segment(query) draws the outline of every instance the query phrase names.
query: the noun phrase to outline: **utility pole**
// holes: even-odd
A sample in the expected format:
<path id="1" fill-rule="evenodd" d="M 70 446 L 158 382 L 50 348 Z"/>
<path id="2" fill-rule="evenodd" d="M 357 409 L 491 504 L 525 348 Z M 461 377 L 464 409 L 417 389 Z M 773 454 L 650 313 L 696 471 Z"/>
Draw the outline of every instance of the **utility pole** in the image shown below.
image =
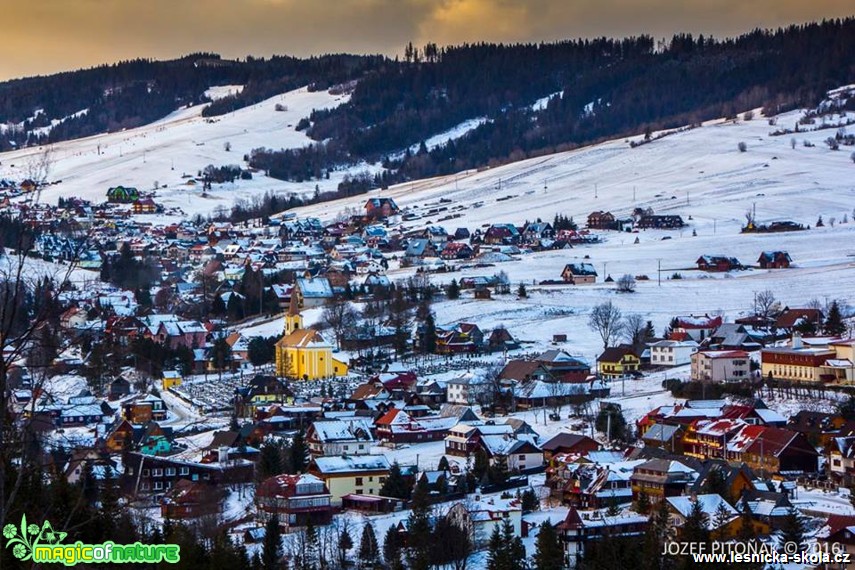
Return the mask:
<path id="1" fill-rule="evenodd" d="M 656 260 L 658 261 L 658 286 L 662 287 L 661 286 L 661 258 Z"/>
<path id="2" fill-rule="evenodd" d="M 598 197 L 598 188 L 596 182 L 595 184 L 595 199 L 599 198 Z"/>
<path id="3" fill-rule="evenodd" d="M 637 203 L 636 202 L 636 188 L 637 187 L 633 186 L 633 204 Z"/>

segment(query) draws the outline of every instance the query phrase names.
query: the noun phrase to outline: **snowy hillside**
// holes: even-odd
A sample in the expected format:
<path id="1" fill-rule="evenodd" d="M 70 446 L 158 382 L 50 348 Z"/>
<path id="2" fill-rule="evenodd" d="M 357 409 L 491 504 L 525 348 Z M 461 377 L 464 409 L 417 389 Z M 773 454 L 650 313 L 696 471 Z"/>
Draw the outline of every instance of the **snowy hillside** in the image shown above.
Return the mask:
<path id="1" fill-rule="evenodd" d="M 218 207 L 229 208 L 236 200 L 260 194 L 267 190 L 306 193 L 314 192 L 315 183 L 293 184 L 267 178 L 259 173 L 250 181 L 215 186 L 206 198 L 200 198 L 201 190 L 184 184 L 183 174 L 194 176 L 207 165 L 243 164 L 243 156 L 258 147 L 281 148 L 301 147 L 313 142 L 302 132 L 295 130 L 298 121 L 317 109 L 334 107 L 346 101 L 347 95 L 334 96 L 324 91 L 310 93 L 305 87 L 219 117 L 205 119 L 201 115 L 203 105 L 182 109 L 152 124 L 135 129 L 50 145 L 52 165 L 48 180 L 62 182 L 45 188 L 41 196 L 42 201 L 53 203 L 61 196 L 76 196 L 96 202 L 105 201 L 107 188 L 118 185 L 134 186 L 142 190 L 150 190 L 156 181 L 162 188 L 157 191 L 156 201 L 167 207 L 179 207 L 188 215 L 213 213 Z M 29 165 L 43 150 L 34 147 L 0 154 L 0 177 L 19 181 L 27 177 Z M 240 90 L 242 86 L 219 86 L 207 92 L 214 100 Z M 322 189 L 335 189 L 343 174 L 321 182 Z M 225 150 L 227 142 L 232 150 Z M 286 110 L 277 111 L 277 105 Z"/>
<path id="2" fill-rule="evenodd" d="M 593 361 L 603 346 L 586 325 L 590 308 L 610 298 L 625 312 L 641 313 L 661 331 L 673 315 L 722 311 L 729 321 L 747 312 L 755 292 L 770 288 L 786 305 L 795 306 L 813 299 L 841 298 L 855 305 L 855 168 L 847 146 L 832 152 L 821 142 L 835 131 L 818 131 L 800 135 L 795 148 L 791 148 L 791 136 L 768 136 L 776 127 L 792 128 L 800 114 L 792 113 L 779 117 L 775 127 L 762 118 L 735 123 L 718 121 L 634 148 L 621 140 L 487 170 L 402 185 L 370 195 L 393 197 L 399 205 L 416 212 L 443 207 L 448 209 L 402 225 L 408 229 L 440 223 L 452 234 L 457 227 L 477 228 L 490 223 L 508 222 L 520 225 L 539 217 L 550 223 L 556 213 L 574 217 L 581 227 L 592 210 L 607 210 L 624 217 L 636 206 L 653 208 L 657 214 L 680 214 L 690 225 L 681 231 L 649 230 L 638 233 L 601 232 L 606 242 L 567 250 L 525 254 L 510 262 L 431 276 L 435 283 L 505 271 L 514 285 L 526 282 L 530 298 L 518 300 L 514 294 L 479 302 L 464 294 L 463 301 L 437 303 L 437 322 L 472 321 L 487 329 L 502 323 L 520 339 L 532 341 L 531 349 L 549 347 L 553 332 L 569 335 L 568 347 Z M 788 250 L 795 266 L 787 270 L 749 270 L 724 274 L 698 272 L 694 263 L 703 253 L 736 256 L 743 264 L 756 266 L 761 250 Z M 583 260 L 588 255 L 600 275 L 596 286 L 532 286 L 533 281 L 557 280 L 565 263 Z M 756 206 L 758 223 L 788 219 L 813 227 L 821 214 L 826 226 L 801 232 L 769 234 L 739 234 L 746 212 Z M 361 208 L 365 196 L 302 208 L 297 213 L 330 219 L 348 207 Z M 624 274 L 647 275 L 650 281 L 640 281 L 635 294 L 618 294 L 613 284 L 601 282 L 606 274 L 617 278 Z M 396 270 L 391 275 L 407 276 L 413 270 Z M 746 142 L 747 152 L 738 151 L 738 142 Z M 656 283 L 661 260 L 662 286 Z M 817 146 L 804 147 L 805 137 Z M 684 279 L 669 279 L 677 271 Z"/>

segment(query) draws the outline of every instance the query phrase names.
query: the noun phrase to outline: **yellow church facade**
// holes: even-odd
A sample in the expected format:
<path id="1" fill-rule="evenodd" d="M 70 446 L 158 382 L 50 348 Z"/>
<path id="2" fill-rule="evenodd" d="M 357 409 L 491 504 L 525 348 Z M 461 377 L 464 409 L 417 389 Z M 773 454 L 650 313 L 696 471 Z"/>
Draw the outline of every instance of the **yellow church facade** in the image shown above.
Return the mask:
<path id="1" fill-rule="evenodd" d="M 302 318 L 293 302 L 285 318 L 285 335 L 276 343 L 275 350 L 276 371 L 278 376 L 309 380 L 327 379 L 347 375 L 348 367 L 345 363 L 333 357 L 332 350 L 332 345 L 325 340 L 320 333 L 312 329 L 303 329 Z"/>

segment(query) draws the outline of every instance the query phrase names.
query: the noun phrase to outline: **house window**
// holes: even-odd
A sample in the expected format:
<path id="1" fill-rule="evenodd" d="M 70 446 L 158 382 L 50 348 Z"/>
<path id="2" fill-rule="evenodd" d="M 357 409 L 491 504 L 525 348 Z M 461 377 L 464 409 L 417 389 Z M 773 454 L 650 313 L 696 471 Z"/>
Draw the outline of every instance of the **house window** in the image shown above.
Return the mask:
<path id="1" fill-rule="evenodd" d="M 524 461 L 525 460 L 525 456 L 524 454 L 520 454 L 518 457 L 518 458 L 520 461 Z"/>
<path id="2" fill-rule="evenodd" d="M 154 470 L 153 468 L 153 476 L 156 477 L 162 477 L 163 475 L 163 469 L 159 468 L 155 468 Z"/>
<path id="3" fill-rule="evenodd" d="M 385 483 L 386 478 L 384 477 L 380 477 L 379 476 L 378 481 L 381 485 Z"/>
<path id="4" fill-rule="evenodd" d="M 166 476 L 173 476 L 177 473 L 176 472 L 175 468 L 166 468 L 165 472 Z"/>
<path id="5" fill-rule="evenodd" d="M 185 475 L 189 474 L 189 468 L 187 467 L 180 467 L 179 472 L 180 475 Z"/>
<path id="6" fill-rule="evenodd" d="M 143 469 L 142 472 L 142 476 L 144 477 L 148 477 L 150 473 L 150 470 L 148 469 Z"/>
<path id="7" fill-rule="evenodd" d="M 163 483 L 159 481 L 158 482 L 154 482 L 154 490 L 162 490 L 163 488 Z"/>
<path id="8" fill-rule="evenodd" d="M 356 485 L 358 486 L 362 486 L 363 484 L 363 477 L 356 477 L 355 482 Z"/>
<path id="9" fill-rule="evenodd" d="M 355 494 L 360 495 L 364 494 L 363 493 L 363 490 L 359 489 L 358 488 L 355 492 Z"/>
<path id="10" fill-rule="evenodd" d="M 141 487 L 142 490 L 147 490 L 151 487 L 150 486 L 148 482 L 142 482 Z"/>

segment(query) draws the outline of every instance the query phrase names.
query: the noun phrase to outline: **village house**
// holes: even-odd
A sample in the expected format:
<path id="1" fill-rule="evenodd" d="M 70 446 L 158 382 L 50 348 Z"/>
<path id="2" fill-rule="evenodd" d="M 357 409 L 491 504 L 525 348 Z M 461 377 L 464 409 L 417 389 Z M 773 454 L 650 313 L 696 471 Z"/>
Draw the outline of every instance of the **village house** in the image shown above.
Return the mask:
<path id="1" fill-rule="evenodd" d="M 391 466 L 387 458 L 383 455 L 362 455 L 360 456 L 330 457 L 316 457 L 310 461 L 307 471 L 323 481 L 330 493 L 332 506 L 340 506 L 344 496 L 352 494 L 360 495 L 365 494 L 373 495 L 378 494 L 388 476 Z"/>
<path id="2" fill-rule="evenodd" d="M 656 503 L 668 497 L 681 496 L 698 475 L 696 470 L 677 460 L 665 459 L 652 459 L 635 467 L 632 477 L 633 500 L 637 501 L 641 493 L 645 493 L 651 502 Z"/>
<path id="3" fill-rule="evenodd" d="M 588 545 L 606 539 L 617 537 L 644 537 L 648 524 L 648 517 L 630 511 L 616 516 L 607 516 L 602 512 L 578 512 L 574 507 L 570 507 L 565 519 L 556 527 L 561 537 L 567 559 L 571 568 L 577 568 L 584 559 Z"/>
<path id="4" fill-rule="evenodd" d="M 196 482 L 185 479 L 179 479 L 174 484 L 164 495 L 161 501 L 161 515 L 164 519 L 175 520 L 185 520 L 220 514 L 222 506 L 221 504 L 225 494 L 224 490 L 201 482 Z"/>
<path id="5" fill-rule="evenodd" d="M 451 522 L 469 533 L 472 543 L 478 548 L 484 547 L 489 540 L 495 528 L 502 526 L 506 521 L 510 523 L 515 536 L 521 536 L 522 527 L 522 511 L 520 499 L 479 498 L 465 503 L 459 502 L 452 506 L 446 516 Z"/>
<path id="6" fill-rule="evenodd" d="M 669 340 L 662 340 L 649 345 L 651 357 L 649 362 L 653 366 L 678 366 L 690 364 L 691 360 L 691 356 L 698 348 L 698 343 L 692 340 L 683 341 Z"/>
<path id="7" fill-rule="evenodd" d="M 677 316 L 674 325 L 673 332 L 686 337 L 699 343 L 713 334 L 723 323 L 723 318 L 719 316 L 712 317 L 706 314 L 701 316 L 690 315 L 686 316 Z"/>
<path id="8" fill-rule="evenodd" d="M 720 383 L 747 380 L 750 376 L 750 364 L 748 352 L 738 350 L 720 351 L 712 351 L 707 350 L 696 352 L 691 355 L 691 380 Z"/>
<path id="9" fill-rule="evenodd" d="M 297 277 L 291 295 L 296 299 L 297 309 L 305 309 L 323 306 L 328 300 L 332 299 L 334 295 L 332 287 L 329 280 L 324 277 Z"/>
<path id="10" fill-rule="evenodd" d="M 774 269 L 789 268 L 792 262 L 790 255 L 784 251 L 763 251 L 759 256 L 758 263 L 761 269 Z"/>
<path id="11" fill-rule="evenodd" d="M 184 479 L 194 482 L 201 482 L 210 486 L 246 483 L 251 482 L 254 476 L 254 464 L 250 461 L 240 459 L 217 461 L 209 463 L 204 463 L 173 457 L 155 457 L 136 452 L 126 454 L 125 469 L 120 479 L 120 485 L 123 493 L 129 496 L 159 494 L 173 487 L 180 480 Z"/>
<path id="12" fill-rule="evenodd" d="M 314 421 L 305 434 L 310 453 L 314 456 L 326 456 L 359 455 L 369 454 L 374 441 L 371 424 L 369 419 L 358 417 Z"/>
<path id="13" fill-rule="evenodd" d="M 572 263 L 566 265 L 562 271 L 561 276 L 564 282 L 576 285 L 587 284 L 591 284 L 596 282 L 597 273 L 593 265 L 589 263 Z"/>
<path id="14" fill-rule="evenodd" d="M 644 215 L 636 222 L 635 227 L 639 229 L 677 229 L 687 226 L 680 215 L 650 215 Z"/>
<path id="15" fill-rule="evenodd" d="M 618 347 L 609 347 L 604 350 L 597 359 L 599 376 L 607 378 L 618 378 L 628 376 L 637 373 L 640 367 L 640 358 L 631 347 L 625 346 Z"/>
<path id="16" fill-rule="evenodd" d="M 587 227 L 591 229 L 610 230 L 614 230 L 618 229 L 618 224 L 616 218 L 611 212 L 595 211 L 588 215 L 587 220 Z"/>
<path id="17" fill-rule="evenodd" d="M 590 452 L 599 450 L 602 447 L 594 440 L 587 436 L 573 433 L 561 432 L 548 440 L 541 445 L 544 455 L 545 461 L 550 461 L 553 456 L 560 454 L 571 454 L 584 455 Z"/>
<path id="18" fill-rule="evenodd" d="M 394 215 L 398 214 L 400 210 L 395 202 L 392 198 L 369 198 L 364 206 L 366 217 L 369 219 L 387 218 Z"/>
<path id="19" fill-rule="evenodd" d="M 419 443 L 444 439 L 448 434 L 450 429 L 457 423 L 457 419 L 453 417 L 431 416 L 426 416 L 415 418 L 403 410 L 391 409 L 375 421 L 377 439 L 395 444 L 410 443 Z"/>
<path id="20" fill-rule="evenodd" d="M 703 271 L 718 272 L 726 272 L 744 268 L 737 258 L 720 255 L 701 255 L 696 261 L 699 270 Z"/>
<path id="21" fill-rule="evenodd" d="M 283 474 L 270 477 L 258 485 L 255 494 L 255 502 L 258 508 L 259 518 L 265 523 L 275 514 L 278 518 L 280 526 L 286 529 L 311 524 L 317 526 L 330 524 L 333 514 L 332 497 L 323 480 L 314 475 L 306 473 L 294 475 Z"/>

